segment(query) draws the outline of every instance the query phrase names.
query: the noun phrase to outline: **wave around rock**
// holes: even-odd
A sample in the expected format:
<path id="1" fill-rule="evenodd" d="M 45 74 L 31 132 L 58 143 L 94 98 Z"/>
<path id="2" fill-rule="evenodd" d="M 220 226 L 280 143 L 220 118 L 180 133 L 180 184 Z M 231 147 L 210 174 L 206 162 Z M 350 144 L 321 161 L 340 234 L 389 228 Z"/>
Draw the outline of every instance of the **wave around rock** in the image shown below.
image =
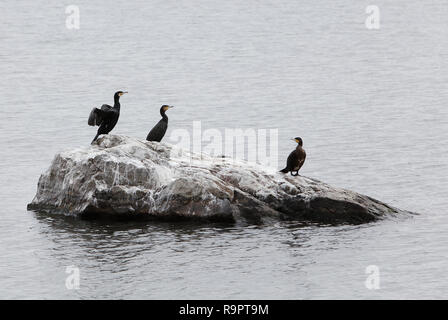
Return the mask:
<path id="1" fill-rule="evenodd" d="M 140 217 L 181 220 L 186 218 L 220 221 L 234 221 L 259 222 L 285 219 L 326 223 L 349 223 L 354 224 L 374 221 L 383 217 L 392 216 L 405 212 L 364 195 L 331 186 L 317 180 L 301 176 L 295 177 L 279 173 L 275 169 L 228 158 L 219 158 L 188 152 L 166 143 L 149 142 L 118 135 L 105 135 L 99 139 L 95 145 L 64 152 L 56 155 L 49 169 L 40 177 L 36 196 L 28 206 L 29 210 L 46 211 L 83 216 L 116 216 L 133 218 Z"/>

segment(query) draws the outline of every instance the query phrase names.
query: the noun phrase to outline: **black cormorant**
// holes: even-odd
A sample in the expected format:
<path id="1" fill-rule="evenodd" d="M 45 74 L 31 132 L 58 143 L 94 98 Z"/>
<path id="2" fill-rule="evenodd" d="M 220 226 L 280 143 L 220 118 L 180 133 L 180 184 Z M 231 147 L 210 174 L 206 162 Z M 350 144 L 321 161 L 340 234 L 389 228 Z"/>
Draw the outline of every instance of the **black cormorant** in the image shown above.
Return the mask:
<path id="1" fill-rule="evenodd" d="M 168 109 L 173 108 L 173 106 L 163 105 L 160 109 L 160 113 L 162 117 L 162 118 L 151 130 L 148 134 L 146 140 L 149 141 L 155 141 L 160 142 L 164 136 L 166 132 L 168 125 L 168 118 L 166 114 L 165 113 Z"/>
<path id="2" fill-rule="evenodd" d="M 95 137 L 91 143 L 95 142 L 99 135 L 104 134 L 108 134 L 115 126 L 118 120 L 120 113 L 120 104 L 119 100 L 121 96 L 128 92 L 118 91 L 114 94 L 114 103 L 113 107 L 104 103 L 99 110 L 99 108 L 93 108 L 89 116 L 88 121 L 89 126 L 99 126 L 97 133 Z"/>
<path id="3" fill-rule="evenodd" d="M 305 161 L 306 157 L 306 153 L 304 149 L 302 148 L 303 144 L 303 140 L 299 137 L 295 137 L 297 138 L 291 139 L 293 140 L 298 144 L 295 150 L 291 152 L 287 159 L 287 166 L 279 172 L 287 173 L 290 172 L 292 176 L 298 176 L 299 174 L 298 172 L 303 165 Z M 295 174 L 292 173 L 295 171 Z"/>

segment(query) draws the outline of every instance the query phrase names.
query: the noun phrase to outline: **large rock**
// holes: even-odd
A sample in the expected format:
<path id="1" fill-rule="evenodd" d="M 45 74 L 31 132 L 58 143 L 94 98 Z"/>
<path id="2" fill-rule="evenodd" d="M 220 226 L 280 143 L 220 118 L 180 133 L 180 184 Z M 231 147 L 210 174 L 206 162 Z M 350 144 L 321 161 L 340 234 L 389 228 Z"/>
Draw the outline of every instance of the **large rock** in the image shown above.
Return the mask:
<path id="1" fill-rule="evenodd" d="M 187 152 L 165 143 L 149 142 L 118 135 L 105 135 L 99 139 L 95 145 L 64 152 L 56 155 L 49 169 L 39 179 L 37 194 L 28 208 L 34 210 L 55 212 L 73 215 L 92 216 L 102 215 L 111 216 L 166 218 L 174 219 L 191 218 L 211 220 L 260 222 L 278 219 L 289 219 L 327 223 L 359 223 L 368 222 L 404 212 L 369 197 L 346 190 L 332 187 L 317 180 L 301 176 L 295 177 L 277 172 L 277 170 L 246 162 L 225 158 L 216 158 L 205 155 Z"/>

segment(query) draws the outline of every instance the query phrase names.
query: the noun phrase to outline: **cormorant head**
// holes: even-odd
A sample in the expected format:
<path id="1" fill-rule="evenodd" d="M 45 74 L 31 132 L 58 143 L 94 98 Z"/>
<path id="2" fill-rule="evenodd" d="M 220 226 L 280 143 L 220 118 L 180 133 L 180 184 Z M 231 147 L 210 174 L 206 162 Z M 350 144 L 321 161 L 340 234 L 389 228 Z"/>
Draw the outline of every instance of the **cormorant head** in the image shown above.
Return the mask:
<path id="1" fill-rule="evenodd" d="M 123 95 L 129 92 L 125 91 L 117 91 L 114 95 L 115 98 L 121 97 Z"/>
<path id="2" fill-rule="evenodd" d="M 160 108 L 160 113 L 163 114 L 169 109 L 174 107 L 172 106 L 166 105 L 162 105 L 161 110 Z"/>
<path id="3" fill-rule="evenodd" d="M 301 146 L 303 146 L 303 142 L 302 138 L 298 137 L 291 139 L 293 140 Z"/>

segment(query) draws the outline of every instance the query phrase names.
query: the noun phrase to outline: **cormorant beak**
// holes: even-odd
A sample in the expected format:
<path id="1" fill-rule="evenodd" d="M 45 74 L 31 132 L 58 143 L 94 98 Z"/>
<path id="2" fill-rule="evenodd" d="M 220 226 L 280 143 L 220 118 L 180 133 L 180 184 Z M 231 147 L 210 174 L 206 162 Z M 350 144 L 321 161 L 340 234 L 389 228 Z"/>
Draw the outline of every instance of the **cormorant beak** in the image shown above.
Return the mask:
<path id="1" fill-rule="evenodd" d="M 125 91 L 123 93 L 122 91 L 119 95 L 121 96 L 129 92 Z"/>
<path id="2" fill-rule="evenodd" d="M 168 106 L 168 109 L 175 107 L 173 106 Z"/>

